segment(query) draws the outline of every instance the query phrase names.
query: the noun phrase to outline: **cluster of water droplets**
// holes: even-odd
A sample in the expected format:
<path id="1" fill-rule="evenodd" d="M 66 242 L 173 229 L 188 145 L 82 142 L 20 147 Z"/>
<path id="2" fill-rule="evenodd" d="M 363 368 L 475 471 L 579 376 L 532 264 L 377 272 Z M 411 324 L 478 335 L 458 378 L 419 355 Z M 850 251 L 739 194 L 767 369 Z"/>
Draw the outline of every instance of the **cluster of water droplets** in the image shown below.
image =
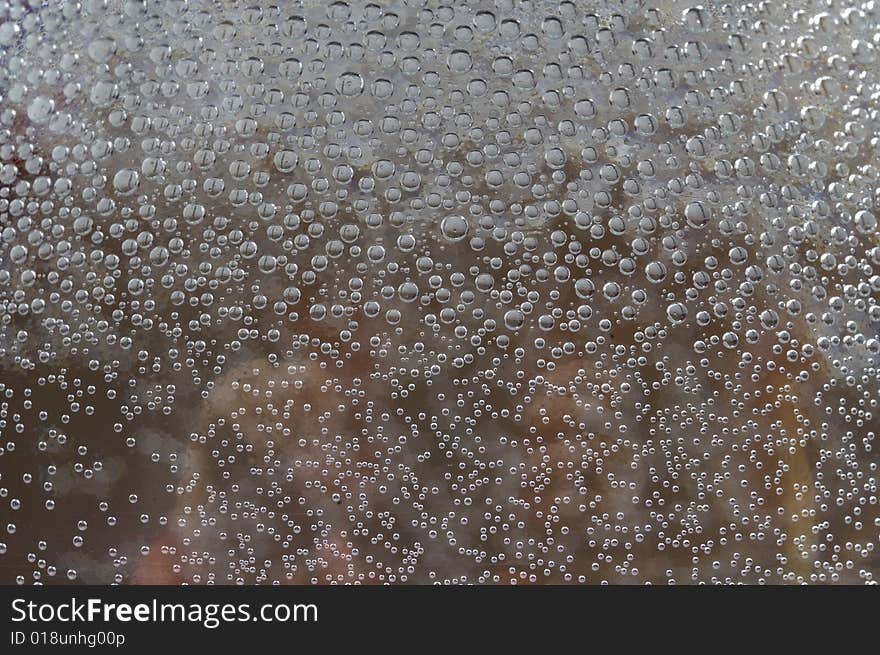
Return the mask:
<path id="1" fill-rule="evenodd" d="M 372 583 L 584 583 L 873 582 L 880 568 L 877 462 L 880 299 L 880 6 L 855 0 L 725 3 L 512 0 L 279 2 L 91 0 L 29 4 L 14 0 L 0 6 L 0 568 L 3 582 Z"/>

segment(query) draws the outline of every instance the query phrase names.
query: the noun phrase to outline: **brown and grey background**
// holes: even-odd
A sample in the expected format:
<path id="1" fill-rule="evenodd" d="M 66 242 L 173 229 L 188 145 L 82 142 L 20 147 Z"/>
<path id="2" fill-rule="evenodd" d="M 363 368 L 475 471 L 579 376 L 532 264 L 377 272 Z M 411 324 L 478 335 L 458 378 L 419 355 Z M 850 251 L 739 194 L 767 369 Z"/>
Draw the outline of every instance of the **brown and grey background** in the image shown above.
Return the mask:
<path id="1" fill-rule="evenodd" d="M 29 4 L 14 0 L 0 12 L 0 583 L 195 584 L 873 583 L 880 566 L 877 456 L 880 295 L 878 11 L 872 2 L 474 1 L 277 2 L 94 0 Z"/>

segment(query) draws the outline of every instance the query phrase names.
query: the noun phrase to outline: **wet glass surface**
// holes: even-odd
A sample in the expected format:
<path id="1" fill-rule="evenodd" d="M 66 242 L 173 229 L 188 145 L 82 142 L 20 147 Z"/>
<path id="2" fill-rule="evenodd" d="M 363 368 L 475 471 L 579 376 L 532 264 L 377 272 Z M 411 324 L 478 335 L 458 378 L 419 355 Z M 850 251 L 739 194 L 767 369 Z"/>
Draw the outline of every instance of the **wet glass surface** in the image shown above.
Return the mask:
<path id="1" fill-rule="evenodd" d="M 873 3 L 528 2 L 518 0 L 264 3 L 153 1 L 15 2 L 0 12 L 0 583 L 378 584 L 383 583 L 871 583 L 880 566 L 876 451 L 880 306 L 878 11 Z"/>

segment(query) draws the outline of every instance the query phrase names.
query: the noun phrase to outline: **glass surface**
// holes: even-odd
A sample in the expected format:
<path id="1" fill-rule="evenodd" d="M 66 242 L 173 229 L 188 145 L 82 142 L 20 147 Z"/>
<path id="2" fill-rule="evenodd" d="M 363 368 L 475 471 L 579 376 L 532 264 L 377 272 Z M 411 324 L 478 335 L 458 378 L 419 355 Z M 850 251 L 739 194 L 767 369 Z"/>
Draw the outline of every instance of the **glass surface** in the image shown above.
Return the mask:
<path id="1" fill-rule="evenodd" d="M 519 1 L 260 2 L 102 1 L 27 3 L 14 0 L 0 12 L 0 583 L 376 584 L 445 583 L 525 584 L 867 583 L 880 571 L 877 455 L 880 303 L 878 10 L 874 2 Z"/>

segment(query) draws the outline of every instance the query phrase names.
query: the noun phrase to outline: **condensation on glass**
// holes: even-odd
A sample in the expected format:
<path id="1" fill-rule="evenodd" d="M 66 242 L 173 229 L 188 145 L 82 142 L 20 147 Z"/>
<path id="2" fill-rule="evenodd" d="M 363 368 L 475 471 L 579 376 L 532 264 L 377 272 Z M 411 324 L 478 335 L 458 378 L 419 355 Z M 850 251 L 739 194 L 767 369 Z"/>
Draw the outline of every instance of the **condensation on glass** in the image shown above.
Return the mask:
<path id="1" fill-rule="evenodd" d="M 734 583 L 871 583 L 880 568 L 877 453 L 880 303 L 880 163 L 880 16 L 874 2 L 690 2 L 489 0 L 360 2 L 102 1 L 27 3 L 15 0 L 0 7 L 0 577 L 3 583 Z"/>

